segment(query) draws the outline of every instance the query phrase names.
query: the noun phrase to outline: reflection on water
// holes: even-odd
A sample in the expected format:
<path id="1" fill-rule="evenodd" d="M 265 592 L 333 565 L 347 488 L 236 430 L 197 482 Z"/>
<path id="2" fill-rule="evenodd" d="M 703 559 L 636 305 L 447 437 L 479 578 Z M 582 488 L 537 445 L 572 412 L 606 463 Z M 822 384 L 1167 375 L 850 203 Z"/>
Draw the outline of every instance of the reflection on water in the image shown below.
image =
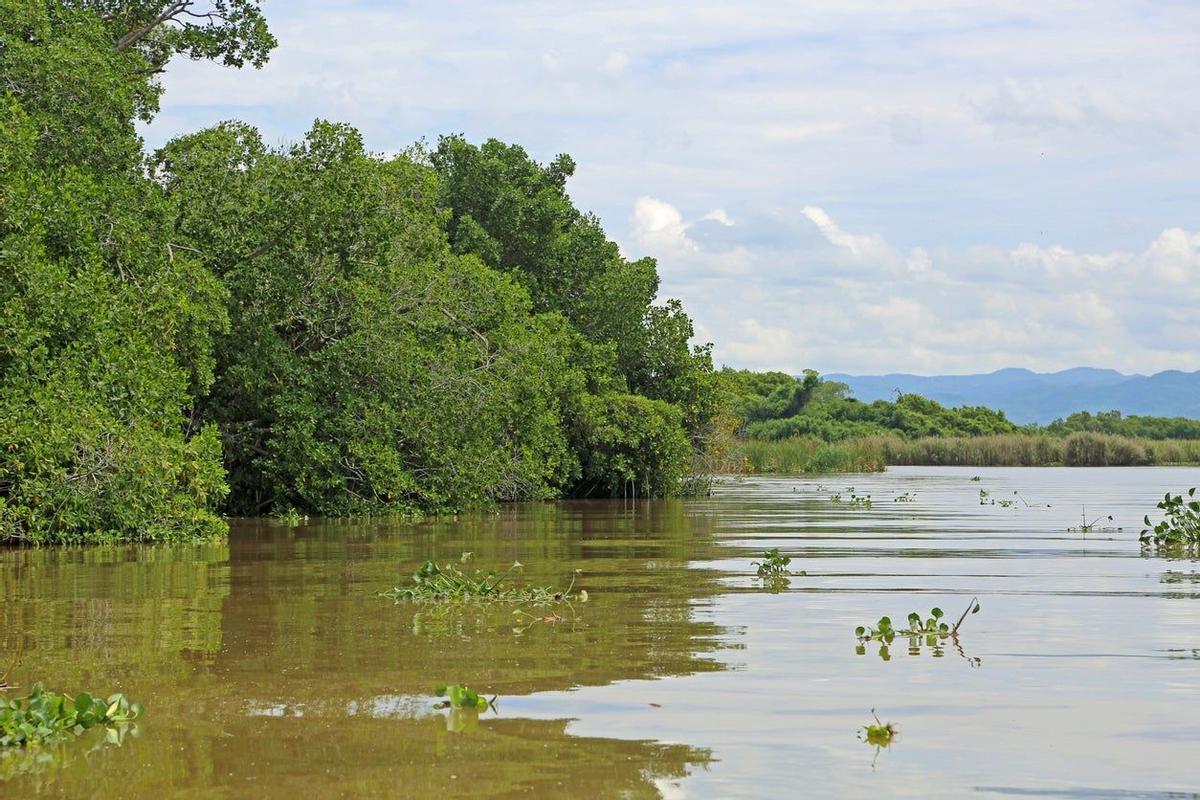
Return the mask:
<path id="1" fill-rule="evenodd" d="M 13 681 L 68 690 L 120 691 L 147 706 L 136 736 L 111 745 L 91 735 L 58 748 L 0 756 L 0 796 L 241 797 L 537 797 L 923 796 L 1004 795 L 1150 797 L 1190 791 L 1200 782 L 1191 762 L 1200 737 L 1200 582 L 1186 565 L 1143 552 L 1135 540 L 1142 516 L 1165 493 L 1200 483 L 1199 470 L 967 470 L 912 468 L 846 480 L 752 479 L 723 484 L 712 498 L 688 502 L 531 504 L 415 525 L 318 520 L 295 528 L 261 521 L 236 522 L 228 542 L 197 545 L 0 551 L 0 658 L 21 651 Z M 483 570 L 522 561 L 530 583 L 565 586 L 576 568 L 590 601 L 541 609 L 447 609 L 380 598 L 425 559 L 452 560 L 467 550 Z M 976 594 L 984 603 L 956 638 L 897 636 L 887 654 L 855 642 L 855 625 L 909 608 L 959 610 Z M 433 709 L 432 688 L 458 682 L 499 698 L 497 713 L 466 714 Z M 870 769 L 873 754 L 855 735 L 872 708 L 900 725 L 903 741 Z M 794 559 L 789 577 L 767 583 L 749 564 L 775 546 Z M 1122 531 L 1073 533 L 1084 505 Z M 871 505 L 830 500 L 850 483 Z M 980 505 L 980 490 L 1021 503 Z"/>
<path id="2" fill-rule="evenodd" d="M 707 749 L 641 740 L 567 735 L 569 719 L 513 719 L 502 713 L 453 723 L 428 700 L 437 682 L 462 682 L 504 697 L 720 670 L 713 653 L 730 643 L 724 627 L 696 618 L 695 609 L 720 590 L 717 571 L 688 567 L 712 549 L 711 516 L 692 516 L 682 503 L 535 505 L 413 526 L 325 523 L 294 528 L 258 521 L 235 524 L 228 543 L 206 546 L 10 551 L 0 555 L 1 628 L 5 653 L 24 648 L 16 676 L 58 686 L 123 692 L 145 703 L 144 736 L 118 753 L 103 753 L 103 770 L 77 767 L 95 756 L 94 747 L 63 747 L 0 762 L 10 786 L 83 795 L 106 783 L 128 798 L 177 791 L 237 796 L 253 787 L 256 796 L 406 795 L 511 793 L 658 796 L 658 786 L 712 760 Z M 394 602 L 378 597 L 426 558 L 447 559 L 469 549 L 484 567 L 523 561 L 529 582 L 565 585 L 576 568 L 591 597 L 587 605 L 554 608 L 564 620 L 515 633 L 513 607 L 456 609 Z"/>

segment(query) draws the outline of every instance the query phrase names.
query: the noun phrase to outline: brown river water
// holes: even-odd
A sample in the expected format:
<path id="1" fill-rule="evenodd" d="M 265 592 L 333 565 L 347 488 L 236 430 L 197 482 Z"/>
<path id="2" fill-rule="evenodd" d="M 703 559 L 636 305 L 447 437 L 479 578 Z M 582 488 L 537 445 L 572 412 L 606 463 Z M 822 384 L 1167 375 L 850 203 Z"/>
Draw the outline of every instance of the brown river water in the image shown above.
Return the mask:
<path id="1" fill-rule="evenodd" d="M 1143 517 L 1165 493 L 1200 484 L 1200 469 L 963 469 L 922 467 L 871 475 L 744 479 L 725 482 L 700 501 L 529 503 L 418 524 L 316 520 L 294 527 L 266 520 L 234 521 L 228 543 L 0 551 L 0 673 L 19 655 L 11 680 L 65 691 L 122 692 L 145 705 L 145 716 L 119 738 L 97 730 L 58 747 L 0 753 L 0 797 L 225 798 L 426 797 L 956 797 L 1145 798 L 1200 797 L 1200 687 L 1200 564 L 1144 553 L 1136 541 Z M 589 600 L 514 616 L 514 607 L 447 609 L 380 598 L 426 559 L 455 560 L 467 550 L 481 569 L 524 563 L 524 582 L 565 587 L 575 570 Z M 964 622 L 957 643 L 895 640 L 885 661 L 874 642 L 858 650 L 854 627 L 940 606 L 953 621 L 976 595 L 983 609 Z M 462 683 L 498 699 L 494 712 L 452 712 L 434 708 L 437 683 Z M 751 561 L 772 546 L 794 557 L 789 584 L 772 590 L 755 577 Z M 873 710 L 900 730 L 891 746 L 878 751 L 857 737 Z M 830 500 L 850 488 L 873 499 L 870 509 Z M 1108 529 L 1074 534 L 1084 507 Z M 980 504 L 980 489 L 1013 505 Z"/>

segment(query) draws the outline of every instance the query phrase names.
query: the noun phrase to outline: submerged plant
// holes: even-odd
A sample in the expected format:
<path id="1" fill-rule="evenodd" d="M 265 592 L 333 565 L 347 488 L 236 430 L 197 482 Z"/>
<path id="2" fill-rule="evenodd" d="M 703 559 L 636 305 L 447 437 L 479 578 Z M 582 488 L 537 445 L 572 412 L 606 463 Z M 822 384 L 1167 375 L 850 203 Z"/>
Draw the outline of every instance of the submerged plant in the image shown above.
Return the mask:
<path id="1" fill-rule="evenodd" d="M 403 600 L 429 602 L 475 601 L 525 603 L 540 604 L 565 601 L 575 598 L 572 594 L 578 570 L 573 573 L 570 585 L 564 590 L 556 590 L 550 587 L 511 586 L 506 583 L 512 575 L 522 569 L 523 565 L 517 560 L 503 575 L 493 571 L 485 573 L 479 570 L 469 574 L 451 562 L 441 565 L 431 560 L 424 562 L 412 576 L 412 582 L 409 586 L 397 587 L 381 594 L 398 601 Z M 471 559 L 472 553 L 463 553 L 459 563 L 465 563 Z M 580 592 L 578 599 L 586 601 L 586 593 Z"/>
<path id="2" fill-rule="evenodd" d="M 467 709 L 471 710 L 484 711 L 495 708 L 496 695 L 489 700 L 464 685 L 453 684 L 451 685 L 439 684 L 435 689 L 435 695 L 445 700 L 435 704 L 435 708 L 443 709 L 447 708 L 459 710 Z"/>
<path id="3" fill-rule="evenodd" d="M 1139 538 L 1143 545 L 1153 545 L 1160 548 L 1179 547 L 1191 548 L 1200 545 L 1200 502 L 1195 499 L 1196 487 L 1187 491 L 1187 500 L 1181 495 L 1173 496 L 1168 492 L 1156 507 L 1164 513 L 1164 518 L 1153 526 L 1148 515 L 1143 519 L 1148 528 L 1142 531 Z"/>
<path id="4" fill-rule="evenodd" d="M 80 693 L 73 698 L 45 690 L 41 684 L 36 684 L 28 696 L 11 699 L 0 698 L 0 746 L 31 746 L 63 740 L 97 726 L 115 726 L 132 722 L 142 714 L 141 704 L 130 704 L 123 694 L 113 694 L 105 701 L 86 693 Z"/>
<path id="5" fill-rule="evenodd" d="M 1081 506 L 1081 523 L 1079 527 L 1068 528 L 1068 532 L 1085 534 L 1093 532 L 1102 520 L 1113 521 L 1113 515 L 1102 515 L 1094 519 L 1089 522 L 1086 510 L 1086 506 Z M 1120 528 L 1104 527 L 1099 530 L 1109 532 L 1123 530 Z"/>

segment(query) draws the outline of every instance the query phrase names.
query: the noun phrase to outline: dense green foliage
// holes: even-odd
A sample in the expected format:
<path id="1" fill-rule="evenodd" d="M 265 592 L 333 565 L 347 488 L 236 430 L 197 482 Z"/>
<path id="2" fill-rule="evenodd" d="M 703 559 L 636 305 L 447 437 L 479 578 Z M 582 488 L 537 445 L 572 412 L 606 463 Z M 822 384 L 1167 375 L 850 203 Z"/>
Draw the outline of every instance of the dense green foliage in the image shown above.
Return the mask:
<path id="1" fill-rule="evenodd" d="M 575 166 L 566 155 L 542 166 L 515 145 L 444 138 L 433 153 L 418 149 L 389 159 L 371 155 L 353 128 L 318 120 L 302 143 L 268 148 L 254 128 L 234 121 L 178 139 L 147 159 L 133 125 L 155 113 L 160 91 L 156 78 L 173 55 L 259 66 L 275 45 L 255 1 L 0 0 L 0 486 L 0 541 L 79 541 L 109 538 L 159 539 L 220 532 L 218 512 L 339 514 L 419 511 L 568 495 L 660 495 L 678 492 L 697 452 L 707 446 L 719 408 L 709 349 L 691 346 L 692 324 L 676 300 L 657 304 L 658 276 L 653 259 L 625 260 L 593 216 L 576 210 L 564 187 Z"/>
<path id="2" fill-rule="evenodd" d="M 807 371 L 802 379 L 780 373 L 757 374 L 726 369 L 720 375 L 730 386 L 737 412 L 743 421 L 743 431 L 749 438 L 773 440 L 807 436 L 830 442 L 893 433 L 912 438 L 927 436 L 970 436 L 1017 432 L 1019 428 L 998 411 L 981 407 L 947 408 L 934 401 L 912 394 L 902 394 L 894 402 L 878 401 L 868 404 L 847 397 L 845 384 L 822 381 L 814 371 Z"/>
<path id="3" fill-rule="evenodd" d="M 1143 520 L 1148 527 L 1139 534 L 1142 543 L 1163 548 L 1180 547 L 1194 548 L 1200 544 L 1200 500 L 1195 500 L 1196 488 L 1194 487 L 1187 492 L 1187 496 L 1166 494 L 1163 500 L 1157 504 L 1157 508 L 1163 512 L 1163 517 L 1158 523 L 1152 523 L 1148 514 Z"/>
<path id="4" fill-rule="evenodd" d="M 1107 435 L 1082 433 L 1064 437 L 1035 432 L 986 436 L 904 438 L 897 435 L 873 436 L 830 443 L 811 437 L 776 440 L 743 440 L 724 464 L 726 471 L 777 474 L 878 471 L 889 465 L 1004 466 L 1135 466 L 1200 464 L 1200 441 L 1149 440 Z"/>
<path id="5" fill-rule="evenodd" d="M 1177 417 L 1170 418 L 1133 415 L 1124 416 L 1117 410 L 1093 414 L 1085 411 L 1072 414 L 1065 418 L 1056 420 L 1043 428 L 1048 434 L 1063 435 L 1074 433 L 1098 433 L 1153 440 L 1200 440 L 1200 420 Z"/>
<path id="6" fill-rule="evenodd" d="M 561 591 L 547 586 L 514 585 L 510 580 L 524 568 L 520 562 L 515 562 L 504 572 L 474 570 L 471 574 L 450 562 L 440 565 L 432 560 L 427 560 L 412 574 L 410 583 L 384 592 L 383 596 L 399 601 L 434 602 L 459 602 L 528 603 L 537 605 L 571 600 L 575 581 L 573 576 L 569 586 Z M 473 556 L 473 552 L 462 553 L 459 563 L 466 564 Z"/>
<path id="7" fill-rule="evenodd" d="M 194 393 L 205 390 L 212 377 L 211 341 L 225 324 L 224 289 L 169 235 L 170 211 L 157 188 L 142 173 L 133 120 L 154 93 L 130 77 L 142 58 L 135 52 L 119 52 L 108 45 L 102 24 L 89 12 L 53 4 L 1 2 L 0 7 L 0 69 L 7 92 L 0 99 L 0 541 L 74 541 L 116 536 L 155 539 L 210 533 L 223 529 L 212 510 L 225 494 L 216 430 L 192 425 L 186 413 Z"/>
<path id="8" fill-rule="evenodd" d="M 285 506 L 327 514 L 454 507 L 494 501 L 550 497 L 567 492 L 658 495 L 676 492 L 692 457 L 686 434 L 700 429 L 710 414 L 711 365 L 706 351 L 689 351 L 690 324 L 676 304 L 665 310 L 648 305 L 654 293 L 630 295 L 621 311 L 631 322 L 618 341 L 586 338 L 566 315 L 583 314 L 566 303 L 574 288 L 553 289 L 553 265 L 487 264 L 491 248 L 463 249 L 450 211 L 442 211 L 448 178 L 409 154 L 386 160 L 367 154 L 353 128 L 319 122 L 303 143 L 285 150 L 267 150 L 254 129 L 232 123 L 177 140 L 156 155 L 156 175 L 177 212 L 179 234 L 193 243 L 229 291 L 232 332 L 217 345 L 217 384 L 200 402 L 201 418 L 218 424 L 224 435 L 234 511 L 251 514 Z M 537 254 L 571 233 L 532 224 L 501 232 Z M 590 222 L 578 253 L 592 245 L 620 271 L 627 266 Z M 620 369 L 620 352 L 639 332 L 649 344 L 629 357 L 634 363 L 655 362 L 640 372 Z M 535 175 L 545 171 L 517 149 L 491 143 Z M 554 184 L 563 215 L 583 221 Z M 483 152 L 457 139 L 442 142 L 464 154 Z M 515 204 L 541 202 L 541 195 L 517 193 Z"/>
<path id="9" fill-rule="evenodd" d="M 756 373 L 725 369 L 719 375 L 726 402 L 736 419 L 741 440 L 721 465 L 727 470 L 766 473 L 835 472 L 875 471 L 891 465 L 1050 466 L 1129 466 L 1200 463 L 1200 421 L 1079 412 L 1043 428 L 1015 425 L 999 411 L 981 407 L 948 408 L 915 394 L 900 394 L 895 401 L 877 401 L 867 404 L 848 397 L 845 384 L 824 381 L 812 370 L 798 378 L 782 373 Z"/>
<path id="10" fill-rule="evenodd" d="M 86 693 L 80 693 L 73 698 L 46 690 L 38 683 L 28 696 L 9 699 L 0 696 L 0 746 L 32 746 L 50 743 L 75 736 L 90 728 L 131 722 L 141 715 L 142 707 L 138 704 L 130 704 L 122 694 L 115 694 L 104 700 Z"/>
<path id="11" fill-rule="evenodd" d="M 522 287 L 471 257 L 451 254 L 439 223 L 436 174 L 404 157 L 384 161 L 367 155 L 356 132 L 348 127 L 318 122 L 304 142 L 281 152 L 266 149 L 254 130 L 232 123 L 175 141 L 157 155 L 156 174 L 177 210 L 179 233 L 193 243 L 230 292 L 231 332 L 217 346 L 217 381 L 210 395 L 200 401 L 201 418 L 218 423 L 224 435 L 234 511 L 250 514 L 286 507 L 329 514 L 453 506 L 484 501 L 550 496 L 571 482 L 578 469 L 562 428 L 569 400 L 587 387 L 586 371 L 572 359 L 576 338 L 560 317 L 532 315 Z"/>
<path id="12" fill-rule="evenodd" d="M 718 409 L 709 345 L 690 347 L 693 325 L 676 299 L 654 306 L 659 283 L 655 260 L 646 257 L 632 262 L 622 257 L 615 243 L 607 239 L 595 216 L 577 211 L 564 189 L 576 166 L 568 156 L 560 155 L 549 165 L 537 165 L 522 148 L 490 140 L 477 148 L 459 137 L 444 137 L 428 158 L 441 179 L 441 201 L 447 215 L 447 232 L 455 252 L 475 255 L 486 265 L 511 275 L 529 292 L 535 312 L 560 312 L 587 341 L 614 350 L 613 377 L 623 383 L 623 390 L 680 407 L 687 430 L 697 440 L 706 433 Z"/>

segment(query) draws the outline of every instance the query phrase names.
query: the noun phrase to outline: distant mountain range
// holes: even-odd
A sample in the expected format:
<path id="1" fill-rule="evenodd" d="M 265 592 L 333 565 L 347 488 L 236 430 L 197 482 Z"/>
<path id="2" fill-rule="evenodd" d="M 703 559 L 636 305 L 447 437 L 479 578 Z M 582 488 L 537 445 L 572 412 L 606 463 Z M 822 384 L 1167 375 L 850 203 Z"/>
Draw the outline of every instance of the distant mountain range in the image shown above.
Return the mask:
<path id="1" fill-rule="evenodd" d="M 988 374 L 932 376 L 892 374 L 878 376 L 824 375 L 826 379 L 847 383 L 854 397 L 866 402 L 895 398 L 895 390 L 922 395 L 948 406 L 980 405 L 1003 410 L 1012 421 L 1023 424 L 1034 422 L 1044 424 L 1078 411 L 1095 412 L 1117 410 L 1128 415 L 1200 418 L 1200 371 L 1189 373 L 1172 370 L 1150 375 L 1125 375 L 1114 370 L 1080 367 L 1053 373 L 1039 373 L 1017 368 L 1002 369 Z"/>

